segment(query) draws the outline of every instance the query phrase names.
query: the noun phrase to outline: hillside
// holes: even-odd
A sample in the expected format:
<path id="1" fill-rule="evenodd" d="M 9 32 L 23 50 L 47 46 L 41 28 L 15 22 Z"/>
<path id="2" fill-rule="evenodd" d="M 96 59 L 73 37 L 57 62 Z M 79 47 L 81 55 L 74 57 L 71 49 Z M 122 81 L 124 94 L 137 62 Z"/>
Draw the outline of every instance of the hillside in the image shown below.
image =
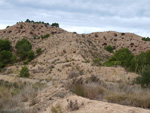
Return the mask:
<path id="1" fill-rule="evenodd" d="M 103 66 L 98 66 L 93 63 L 93 60 L 97 58 L 101 58 L 103 63 L 114 54 L 110 53 L 103 48 L 110 45 L 114 48 L 114 52 L 122 48 L 128 48 L 135 56 L 143 52 L 150 50 L 150 42 L 146 41 L 142 41 L 142 37 L 132 33 L 121 33 L 112 31 L 91 33 L 89 34 L 79 34 L 66 31 L 58 27 L 54 27 L 43 25 L 45 24 L 30 23 L 24 22 L 26 23 L 19 23 L 13 26 L 11 26 L 3 30 L 0 30 L 0 39 L 8 39 L 12 44 L 13 52 L 16 52 L 15 46 L 18 40 L 25 38 L 32 44 L 32 48 L 35 53 L 38 48 L 42 48 L 42 54 L 38 55 L 30 62 L 26 64 L 29 70 L 30 74 L 30 78 L 20 78 L 19 75 L 22 66 L 24 66 L 23 62 L 18 62 L 14 64 L 8 65 L 0 72 L 0 80 L 6 81 L 12 83 L 16 83 L 21 82 L 27 84 L 36 84 L 39 88 L 40 84 L 44 84 L 44 88 L 38 90 L 37 94 L 31 98 L 27 99 L 27 101 L 23 102 L 24 108 L 29 109 L 35 110 L 30 112 L 34 112 L 43 113 L 51 113 L 51 107 L 56 103 L 62 103 L 62 107 L 67 105 L 64 101 L 68 98 L 71 99 L 80 100 L 81 99 L 84 104 L 82 109 L 82 105 L 79 106 L 79 108 L 71 111 L 66 111 L 64 112 L 79 113 L 89 113 L 101 111 L 105 113 L 111 112 L 118 113 L 118 109 L 122 109 L 123 111 L 119 113 L 150 113 L 150 110 L 145 110 L 141 108 L 137 108 L 107 103 L 108 101 L 101 99 L 100 100 L 106 102 L 98 102 L 100 101 L 86 99 L 81 97 L 73 96 L 74 94 L 67 88 L 69 83 L 74 84 L 81 84 L 85 85 L 89 83 L 89 78 L 94 76 L 96 79 L 91 78 L 95 82 L 102 85 L 105 89 L 105 90 L 118 88 L 122 87 L 122 89 L 129 93 L 130 91 L 125 90 L 135 90 L 135 88 L 139 95 L 144 90 L 138 90 L 139 86 L 137 85 L 132 85 L 133 80 L 139 75 L 133 72 L 129 72 L 129 71 L 120 66 L 109 67 Z M 49 34 L 49 37 L 42 39 L 41 36 L 47 35 L 45 34 Z M 124 101 L 123 105 L 131 105 Z M 138 107 L 138 105 L 134 104 L 132 105 Z M 14 112 L 19 108 L 15 108 Z M 32 105 L 29 104 L 33 101 Z M 62 108 L 66 110 L 66 107 Z M 21 111 L 23 108 L 21 106 Z M 108 108 L 108 110 L 103 110 Z"/>

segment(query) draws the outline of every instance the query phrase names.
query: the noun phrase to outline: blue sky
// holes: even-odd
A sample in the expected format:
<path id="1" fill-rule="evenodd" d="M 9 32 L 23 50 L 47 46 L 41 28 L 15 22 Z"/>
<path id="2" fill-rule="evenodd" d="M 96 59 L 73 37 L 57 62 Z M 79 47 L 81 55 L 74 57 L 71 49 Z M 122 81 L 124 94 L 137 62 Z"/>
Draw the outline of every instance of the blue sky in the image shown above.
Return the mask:
<path id="1" fill-rule="evenodd" d="M 21 21 L 25 21 L 26 19 L 30 19 L 36 21 L 42 21 L 51 23 L 55 22 L 59 23 L 61 28 L 65 29 L 68 31 L 75 31 L 79 33 L 89 33 L 94 32 L 109 31 L 130 32 L 138 34 L 142 36 L 150 36 L 150 0 L 56 0 L 58 1 L 50 0 L 0 0 L 0 29 L 2 29 L 9 25 L 14 25 L 16 22 Z"/>

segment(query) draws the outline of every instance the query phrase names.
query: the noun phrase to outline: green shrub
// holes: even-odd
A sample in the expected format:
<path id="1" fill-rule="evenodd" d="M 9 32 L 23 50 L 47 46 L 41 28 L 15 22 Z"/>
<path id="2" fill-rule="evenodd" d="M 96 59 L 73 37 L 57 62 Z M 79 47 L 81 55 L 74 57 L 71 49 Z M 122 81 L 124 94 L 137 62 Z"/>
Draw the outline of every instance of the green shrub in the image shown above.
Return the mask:
<path id="1" fill-rule="evenodd" d="M 146 52 L 146 64 L 149 65 L 150 65 L 150 51 Z"/>
<path id="2" fill-rule="evenodd" d="M 30 23 L 30 20 L 29 19 L 26 19 L 25 23 L 26 22 Z"/>
<path id="3" fill-rule="evenodd" d="M 0 60 L 1 66 L 0 67 L 3 67 L 7 64 L 11 63 L 13 55 L 12 56 L 12 52 L 3 50 L 3 51 L 0 52 Z"/>
<path id="4" fill-rule="evenodd" d="M 142 86 L 143 87 L 148 87 L 150 84 L 150 66 L 146 66 L 145 69 L 144 67 L 141 73 L 141 76 L 140 76 L 136 78 L 136 82 Z"/>
<path id="5" fill-rule="evenodd" d="M 28 56 L 28 52 L 31 51 L 32 47 L 31 43 L 26 39 L 24 37 L 23 39 L 17 42 L 15 47 L 17 50 L 17 54 L 20 58 L 22 60 L 26 59 Z"/>
<path id="6" fill-rule="evenodd" d="M 134 58 L 134 56 L 131 52 L 131 51 L 126 48 L 121 48 L 123 49 L 120 49 L 114 53 L 114 55 L 103 64 L 108 65 L 117 65 L 115 64 L 119 65 L 117 64 L 124 66 L 125 67 L 129 67 L 130 65 L 130 61 L 131 63 L 132 58 Z"/>
<path id="7" fill-rule="evenodd" d="M 136 56 L 132 59 L 130 64 L 131 64 L 129 67 L 130 71 L 132 71 L 140 73 L 145 66 L 150 65 L 150 51 L 146 52 L 143 52 Z"/>
<path id="8" fill-rule="evenodd" d="M 27 59 L 29 62 L 35 58 L 35 55 L 33 51 L 29 51 L 28 54 Z"/>
<path id="9" fill-rule="evenodd" d="M 131 53 L 131 51 L 126 48 L 121 48 L 123 49 L 120 49 L 116 52 L 115 52 L 113 56 L 104 63 L 107 66 L 120 65 L 125 67 L 129 69 L 131 71 L 135 72 L 140 73 L 144 67 L 149 65 L 150 67 L 150 51 L 146 52 L 141 52 L 139 55 L 135 56 Z"/>
<path id="10" fill-rule="evenodd" d="M 104 49 L 109 52 L 112 53 L 113 53 L 114 48 L 110 45 L 108 47 L 107 45 Z"/>
<path id="11" fill-rule="evenodd" d="M 148 37 L 143 37 L 142 40 L 145 41 L 150 41 L 150 38 Z"/>
<path id="12" fill-rule="evenodd" d="M 36 51 L 36 52 L 38 55 L 42 53 L 42 49 L 40 48 L 39 47 Z"/>
<path id="13" fill-rule="evenodd" d="M 50 35 L 51 34 L 47 34 L 43 36 L 46 38 L 50 36 Z"/>
<path id="14" fill-rule="evenodd" d="M 52 25 L 50 26 L 55 27 L 59 27 L 59 24 L 57 23 L 52 23 Z"/>
<path id="15" fill-rule="evenodd" d="M 15 63 L 17 59 L 16 56 L 17 55 L 12 55 L 11 59 L 11 63 Z"/>
<path id="16" fill-rule="evenodd" d="M 51 35 L 50 34 L 46 34 L 46 35 L 40 37 L 43 39 L 47 38 Z"/>
<path id="17" fill-rule="evenodd" d="M 36 22 L 32 20 L 26 19 L 25 23 L 26 22 L 31 23 L 35 23 L 47 25 L 51 25 L 48 23 L 46 23 L 42 21 L 38 21 Z"/>
<path id="18" fill-rule="evenodd" d="M 121 62 L 119 61 L 113 61 L 109 62 L 105 62 L 104 64 L 107 66 L 114 66 L 115 65 L 116 66 L 121 65 Z"/>
<path id="19" fill-rule="evenodd" d="M 143 52 L 141 53 L 137 56 L 134 58 L 134 62 L 133 59 L 131 63 L 134 63 L 132 64 L 130 65 L 135 67 L 135 72 L 138 72 L 136 71 L 140 72 L 146 63 L 147 62 L 146 59 L 146 54 L 147 53 Z"/>
<path id="20" fill-rule="evenodd" d="M 29 77 L 30 76 L 28 68 L 25 66 L 23 67 L 22 68 L 20 72 L 20 77 Z"/>
<path id="21" fill-rule="evenodd" d="M 8 40 L 0 40 L 0 68 L 2 68 L 6 66 L 7 64 L 14 63 L 16 60 L 16 56 L 12 54 L 11 47 L 11 42 Z"/>
<path id="22" fill-rule="evenodd" d="M 11 27 L 9 26 L 5 27 L 7 28 Z"/>
<path id="23" fill-rule="evenodd" d="M 11 42 L 8 40 L 0 40 L 0 51 L 6 50 L 7 51 L 11 51 Z"/>

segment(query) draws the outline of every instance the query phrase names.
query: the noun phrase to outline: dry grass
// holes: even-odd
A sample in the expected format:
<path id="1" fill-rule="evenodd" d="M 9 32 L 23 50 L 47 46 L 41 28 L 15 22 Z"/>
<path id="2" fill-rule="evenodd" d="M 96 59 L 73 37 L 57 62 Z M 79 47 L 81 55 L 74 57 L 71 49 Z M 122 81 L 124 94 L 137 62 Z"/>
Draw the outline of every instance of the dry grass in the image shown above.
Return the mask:
<path id="1" fill-rule="evenodd" d="M 18 98 L 19 96 L 22 102 L 26 102 L 32 99 L 37 96 L 37 92 L 33 87 L 32 85 L 25 87 L 23 90 L 22 89 L 18 95 Z"/>
<path id="2" fill-rule="evenodd" d="M 145 94 L 144 92 L 140 94 L 132 93 L 129 94 L 117 92 L 113 92 L 112 94 L 109 94 L 105 96 L 105 99 L 109 102 L 116 103 L 124 105 L 128 105 L 138 107 L 146 108 L 150 108 L 150 94 Z"/>
<path id="3" fill-rule="evenodd" d="M 130 85 L 126 83 L 113 83 L 115 84 L 109 83 L 104 83 L 100 82 L 97 78 L 96 81 L 95 81 L 92 76 L 92 79 L 88 77 L 86 82 L 81 81 L 81 77 L 80 79 L 76 78 L 76 80 L 73 80 L 73 84 L 70 83 L 68 88 L 74 93 L 80 96 L 85 97 L 90 99 L 106 101 L 114 103 L 118 103 L 119 104 L 133 106 L 137 107 L 146 108 L 150 109 L 150 90 L 148 89 L 144 89 L 138 86 L 134 85 Z M 75 81 L 77 82 L 74 82 Z"/>
<path id="4" fill-rule="evenodd" d="M 96 100 L 102 100 L 103 95 L 105 91 L 106 90 L 102 87 L 98 85 L 100 84 L 94 83 L 89 83 L 85 85 L 84 86 L 85 97 Z"/>
<path id="5" fill-rule="evenodd" d="M 20 109 L 16 109 L 18 108 L 22 108 L 21 111 L 23 113 L 31 113 L 29 112 L 34 110 L 28 110 L 23 108 L 25 107 L 23 103 L 28 101 L 30 102 L 30 106 L 36 104 L 37 100 L 35 100 L 36 95 L 37 97 L 37 92 L 38 90 L 34 88 L 32 84 L 24 84 L 24 87 L 21 82 L 19 83 L 14 83 L 19 85 L 14 85 L 10 86 L 11 83 L 8 83 L 7 81 L 7 85 L 4 81 L 3 84 L 0 85 L 0 112 L 9 113 L 20 113 Z M 18 87 L 18 86 L 22 86 L 23 87 Z M 30 112 L 33 113 L 35 112 Z"/>
<path id="6" fill-rule="evenodd" d="M 13 109 L 15 110 L 12 109 L 10 110 L 0 110 L 0 113 L 37 113 L 37 111 L 33 109 L 19 109 L 17 110 Z"/>

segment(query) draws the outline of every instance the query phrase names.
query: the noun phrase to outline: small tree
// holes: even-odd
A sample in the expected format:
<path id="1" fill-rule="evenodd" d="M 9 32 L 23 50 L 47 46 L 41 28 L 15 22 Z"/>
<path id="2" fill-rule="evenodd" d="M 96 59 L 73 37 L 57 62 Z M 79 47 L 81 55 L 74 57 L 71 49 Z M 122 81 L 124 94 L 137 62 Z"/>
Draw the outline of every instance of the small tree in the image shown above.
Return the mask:
<path id="1" fill-rule="evenodd" d="M 30 20 L 29 19 L 26 19 L 25 23 L 26 22 L 30 23 Z"/>
<path id="2" fill-rule="evenodd" d="M 1 65 L 3 68 L 6 64 L 11 63 L 12 59 L 12 55 L 13 56 L 11 52 L 10 51 L 6 51 L 4 50 L 0 52 L 0 59 Z"/>
<path id="3" fill-rule="evenodd" d="M 11 42 L 8 40 L 0 40 L 0 51 L 7 50 L 5 51 L 10 51 L 11 49 Z"/>
<path id="4" fill-rule="evenodd" d="M 131 60 L 129 68 L 130 68 L 130 71 L 134 71 L 140 73 L 141 73 L 141 72 L 145 66 L 150 65 L 150 51 L 146 52 L 142 52 L 138 55 L 136 56 Z"/>
<path id="5" fill-rule="evenodd" d="M 23 39 L 17 42 L 15 48 L 17 49 L 17 53 L 21 60 L 23 60 L 27 58 L 28 56 L 28 52 L 31 51 L 32 47 L 31 43 L 26 39 L 24 37 Z"/>
<path id="6" fill-rule="evenodd" d="M 28 68 L 25 66 L 23 67 L 22 68 L 20 72 L 20 77 L 29 77 L 30 76 Z"/>

